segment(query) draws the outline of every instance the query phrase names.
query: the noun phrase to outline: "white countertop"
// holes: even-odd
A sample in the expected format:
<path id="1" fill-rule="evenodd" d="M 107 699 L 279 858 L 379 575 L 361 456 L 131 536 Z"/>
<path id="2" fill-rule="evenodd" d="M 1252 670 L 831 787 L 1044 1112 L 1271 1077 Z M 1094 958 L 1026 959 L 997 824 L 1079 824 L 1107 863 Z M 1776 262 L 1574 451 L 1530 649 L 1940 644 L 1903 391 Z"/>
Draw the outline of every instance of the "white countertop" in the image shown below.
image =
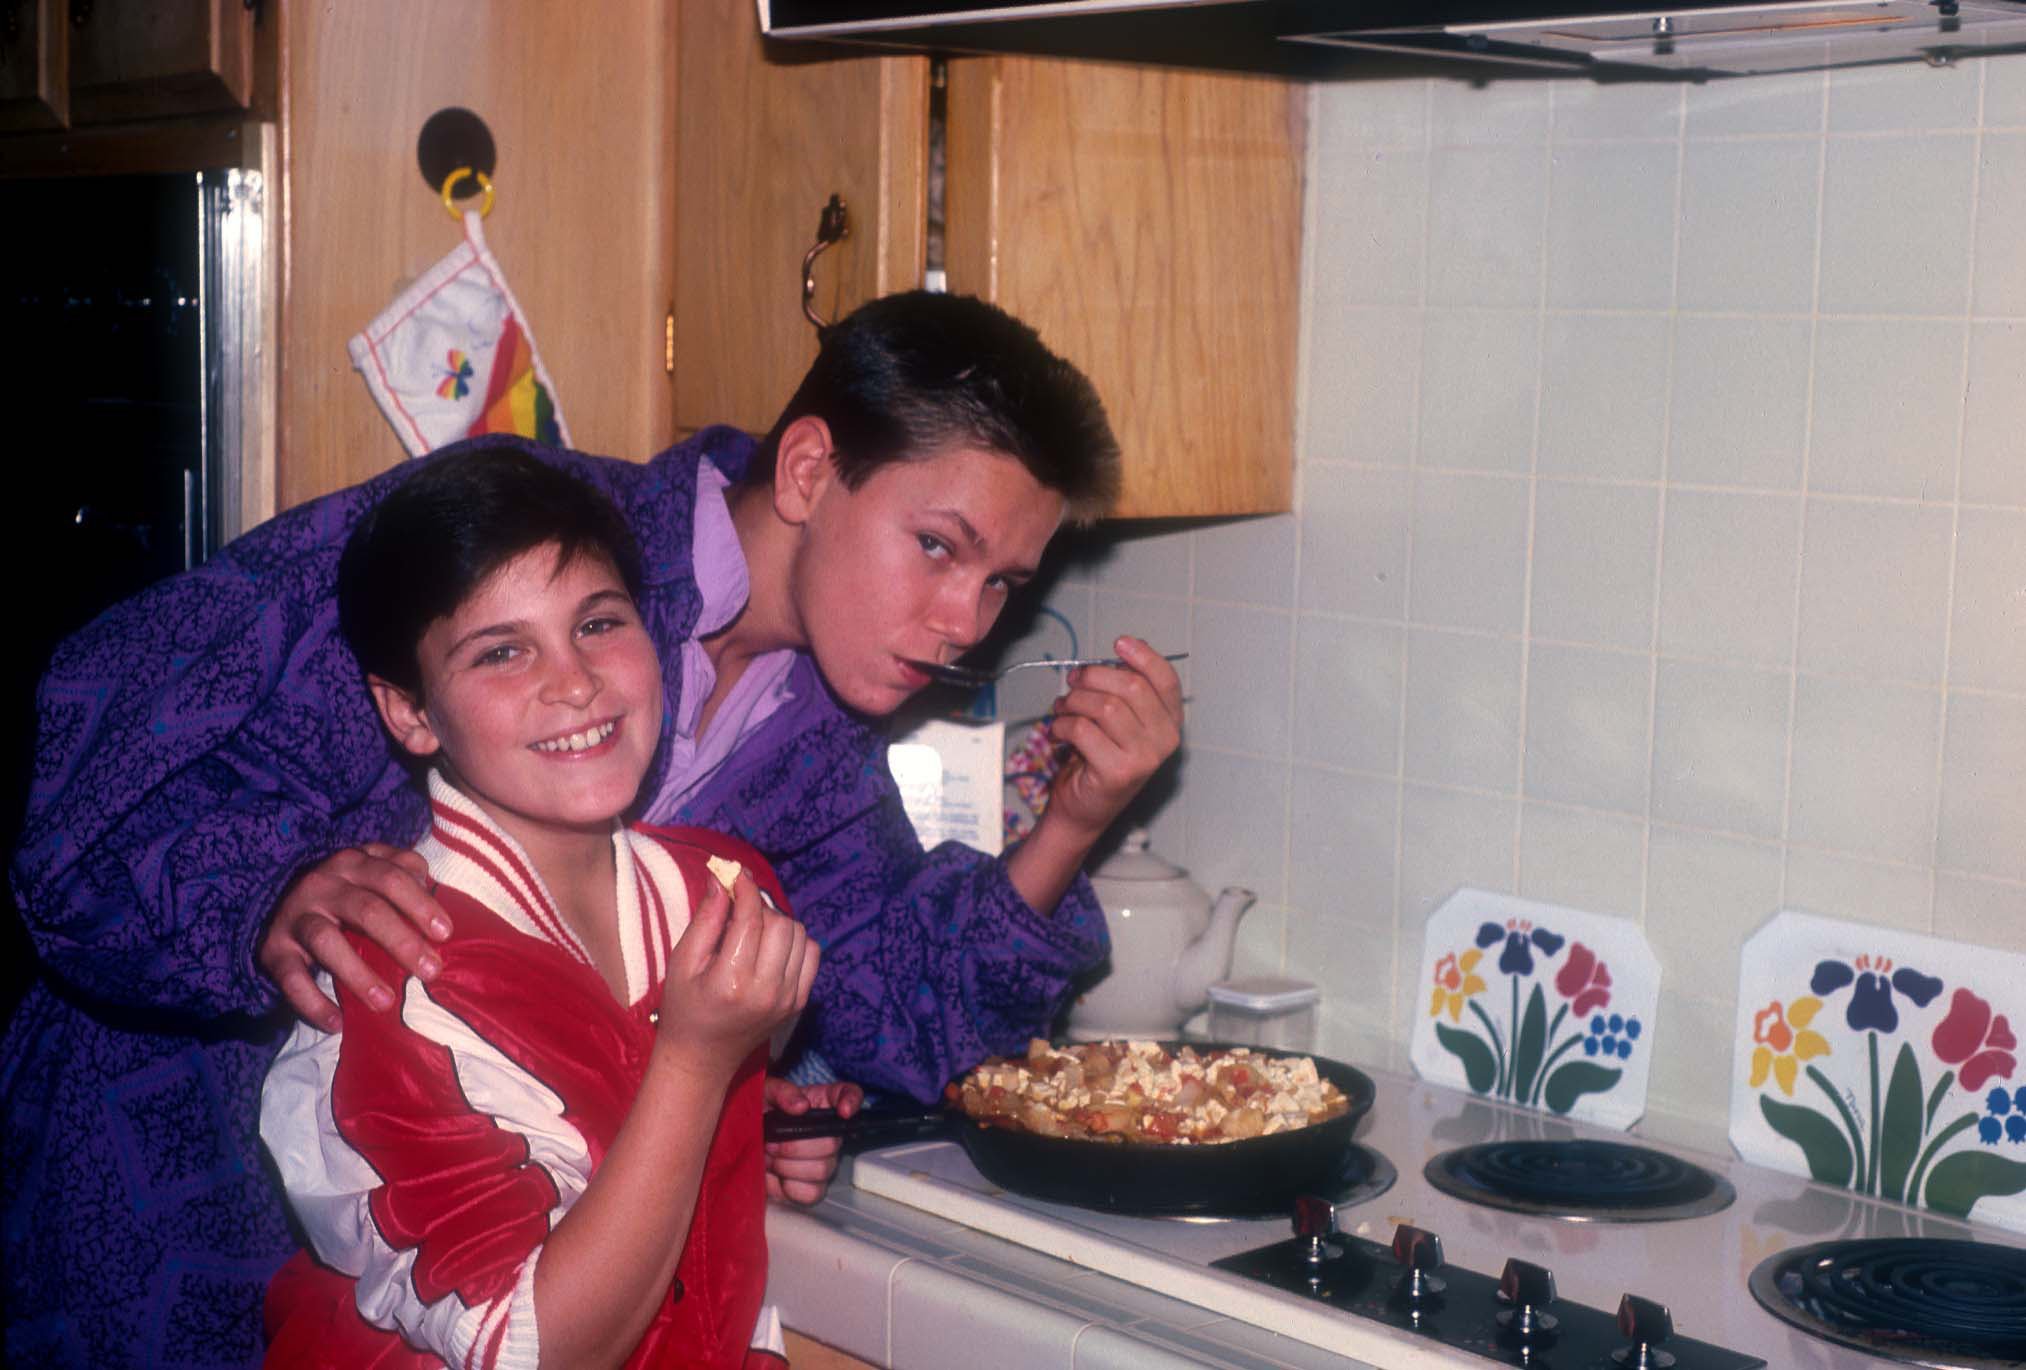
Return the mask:
<path id="1" fill-rule="evenodd" d="M 1244 1370 L 1372 1370 L 1368 1366 L 1030 1250 L 854 1188 L 847 1168 L 813 1209 L 770 1204 L 767 1222 L 770 1268 L 768 1295 L 789 1327 L 867 1361 L 905 1370 L 1170 1370 L 1202 1366 Z"/>

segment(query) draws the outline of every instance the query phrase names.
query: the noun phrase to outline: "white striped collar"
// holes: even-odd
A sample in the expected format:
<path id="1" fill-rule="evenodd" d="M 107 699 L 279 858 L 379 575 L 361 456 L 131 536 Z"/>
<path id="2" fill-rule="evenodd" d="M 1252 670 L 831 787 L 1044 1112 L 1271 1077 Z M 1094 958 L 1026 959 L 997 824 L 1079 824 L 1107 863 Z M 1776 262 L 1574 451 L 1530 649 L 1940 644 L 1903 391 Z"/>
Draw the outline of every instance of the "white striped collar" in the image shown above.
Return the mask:
<path id="1" fill-rule="evenodd" d="M 458 889 L 523 934 L 557 946 L 588 968 L 595 968 L 586 948 L 566 921 L 527 852 L 477 804 L 432 770 L 428 777 L 433 826 L 415 848 L 425 859 L 432 880 Z M 687 886 L 673 858 L 657 840 L 614 823 L 614 845 L 618 936 L 630 1005 L 661 983 L 671 947 L 690 917 Z"/>

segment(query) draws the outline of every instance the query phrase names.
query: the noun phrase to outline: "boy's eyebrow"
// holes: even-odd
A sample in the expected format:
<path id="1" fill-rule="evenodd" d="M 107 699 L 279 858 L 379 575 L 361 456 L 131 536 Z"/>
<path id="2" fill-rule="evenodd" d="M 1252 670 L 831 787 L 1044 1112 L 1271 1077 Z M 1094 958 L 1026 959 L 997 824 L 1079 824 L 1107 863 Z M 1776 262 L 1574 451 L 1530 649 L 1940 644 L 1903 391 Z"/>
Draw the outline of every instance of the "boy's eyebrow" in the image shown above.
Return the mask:
<path id="1" fill-rule="evenodd" d="M 962 513 L 954 509 L 944 508 L 932 508 L 928 512 L 948 519 L 954 522 L 974 549 L 982 554 L 988 551 L 986 540 Z M 1036 567 L 1020 565 L 1005 568 L 1003 573 L 1010 579 L 1023 581 L 1032 578 L 1036 572 Z"/>
<path id="2" fill-rule="evenodd" d="M 527 628 L 527 620 L 510 620 L 473 629 L 454 642 L 448 650 L 447 655 L 455 655 L 470 643 L 485 638 L 510 636 Z M 574 613 L 580 615 L 603 601 L 616 600 L 622 603 L 630 603 L 630 596 L 617 588 L 606 588 L 595 591 L 581 600 Z"/>

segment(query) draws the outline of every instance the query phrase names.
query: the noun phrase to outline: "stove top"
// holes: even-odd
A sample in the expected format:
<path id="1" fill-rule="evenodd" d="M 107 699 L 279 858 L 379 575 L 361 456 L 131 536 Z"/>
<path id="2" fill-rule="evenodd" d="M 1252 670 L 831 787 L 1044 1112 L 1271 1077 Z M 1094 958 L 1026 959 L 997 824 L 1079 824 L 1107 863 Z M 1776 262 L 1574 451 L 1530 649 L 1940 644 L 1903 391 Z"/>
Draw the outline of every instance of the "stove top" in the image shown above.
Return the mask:
<path id="1" fill-rule="evenodd" d="M 1396 1168 L 1385 1157 L 1367 1147 L 1353 1143 L 1346 1151 L 1339 1169 L 1316 1193 L 1335 1207 L 1350 1207 L 1370 1202 L 1391 1189 L 1398 1179 Z M 1167 1221 L 1196 1224 L 1220 1223 L 1244 1219 L 1278 1220 L 1285 1216 L 1279 1208 L 1269 1210 L 1198 1212 L 1150 1215 Z"/>
<path id="2" fill-rule="evenodd" d="M 1772 1256 L 1753 1271 L 1748 1285 L 1758 1302 L 1780 1319 L 1830 1341 L 1908 1364 L 1954 1370 L 2026 1366 L 2026 1250 L 1992 1244 L 1935 1238 L 1886 1238 L 1818 1243 Z"/>
<path id="3" fill-rule="evenodd" d="M 1729 1182 L 1694 1163 L 1650 1147 L 1602 1140 L 1570 1138 L 1557 1140 L 1508 1140 L 1488 1142 L 1447 1151 L 1427 1162 L 1424 1177 L 1440 1191 L 1467 1202 L 1518 1213 L 1576 1221 L 1659 1221 L 1696 1217 L 1719 1211 L 1731 1204 L 1736 1194 Z"/>
<path id="4" fill-rule="evenodd" d="M 1567 1221 L 1460 1200 L 1430 1178 L 1430 1161 L 1483 1143 L 1626 1143 L 1625 1137 L 1369 1069 L 1378 1093 L 1356 1141 L 1397 1167 L 1398 1181 L 1376 1196 L 1326 1206 L 1340 1232 L 1326 1238 L 1325 1259 L 1357 1258 L 1329 1268 L 1313 1290 L 1288 1216 L 1195 1224 L 1090 1211 L 1007 1193 L 982 1177 L 953 1142 L 919 1143 L 864 1152 L 853 1163 L 852 1185 L 1055 1258 L 1247 1322 L 1382 1370 L 1523 1365 L 1569 1370 L 1614 1370 L 1618 1362 L 1568 1358 L 1593 1346 L 1625 1349 L 1612 1334 L 1621 1312 L 1639 1326 L 1653 1326 L 1655 1308 L 1669 1313 L 1671 1333 L 1654 1351 L 1697 1350 L 1678 1359 L 1674 1370 L 1765 1363 L 1780 1370 L 1887 1370 L 1904 1365 L 1873 1345 L 1838 1343 L 1775 1315 L 1746 1293 L 1749 1278 L 1769 1257 L 1829 1239 L 1936 1238 L 2005 1250 L 2007 1261 L 2026 1261 L 2020 1237 L 1824 1187 L 1737 1161 L 1639 1138 L 1635 1149 L 1686 1162 L 1736 1195 L 1728 1205 L 1655 1228 L 1646 1222 Z M 1411 1265 L 1394 1245 L 1403 1225 L 1437 1240 L 1440 1263 L 1422 1272 L 1448 1284 L 1439 1304 L 1376 1313 L 1362 1308 L 1362 1298 L 1388 1304 Z M 1559 1319 L 1562 1351 L 1537 1354 L 1510 1339 L 1499 1312 Z M 1249 1252 L 1281 1270 L 1275 1283 L 1229 1268 Z M 1462 1347 L 1427 1334 L 1437 1323 L 1473 1345 Z M 1408 1257 L 1426 1262 L 1429 1245 L 1408 1243 Z M 1522 1304 L 1498 1297 L 1509 1276 Z M 2008 1361 L 1912 1362 L 1983 1367 Z"/>

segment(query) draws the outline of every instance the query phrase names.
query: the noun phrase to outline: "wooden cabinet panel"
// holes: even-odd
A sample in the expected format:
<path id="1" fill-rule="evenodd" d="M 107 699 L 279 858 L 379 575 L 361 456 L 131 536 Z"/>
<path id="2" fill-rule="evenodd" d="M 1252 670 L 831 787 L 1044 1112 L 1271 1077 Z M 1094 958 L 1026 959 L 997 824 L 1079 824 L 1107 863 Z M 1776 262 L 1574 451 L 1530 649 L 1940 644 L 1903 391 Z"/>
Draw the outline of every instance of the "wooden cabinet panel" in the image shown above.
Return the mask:
<path id="1" fill-rule="evenodd" d="M 594 23 L 581 7 L 540 0 L 291 0 L 287 12 L 288 234 L 279 502 L 284 507 L 364 478 L 401 459 L 401 447 L 348 360 L 345 342 L 459 240 L 460 230 L 420 180 L 414 146 L 423 121 L 445 105 L 469 107 L 487 121 L 498 149 L 497 202 L 484 231 L 530 323 L 575 443 L 586 450 L 644 460 L 672 437 L 662 331 L 669 297 L 670 34 L 667 0 L 601 0 Z"/>
<path id="2" fill-rule="evenodd" d="M 245 108 L 252 101 L 256 15 L 242 0 L 71 0 L 70 71 L 73 120 L 82 125 Z"/>
<path id="3" fill-rule="evenodd" d="M 1265 78 L 1047 59 L 975 58 L 952 61 L 949 72 L 948 257 L 951 290 L 988 296 L 1035 326 L 1049 345 L 1082 366 L 1102 394 L 1125 453 L 1125 485 L 1118 517 L 1226 515 L 1290 508 L 1305 100 L 1298 85 Z"/>
<path id="4" fill-rule="evenodd" d="M 768 429 L 816 353 L 816 338 L 800 307 L 800 267 L 828 196 L 839 193 L 847 203 L 851 234 L 817 260 L 818 312 L 830 319 L 877 295 L 918 285 L 921 280 L 927 175 L 927 60 L 921 56 L 808 58 L 806 48 L 786 47 L 773 62 L 763 50 L 750 0 L 684 0 L 677 13 L 675 200 L 675 421 L 683 431 L 722 421 L 760 432 Z"/>
<path id="5" fill-rule="evenodd" d="M 67 0 L 11 0 L 0 14 L 0 132 L 65 127 L 69 114 L 67 51 Z"/>

